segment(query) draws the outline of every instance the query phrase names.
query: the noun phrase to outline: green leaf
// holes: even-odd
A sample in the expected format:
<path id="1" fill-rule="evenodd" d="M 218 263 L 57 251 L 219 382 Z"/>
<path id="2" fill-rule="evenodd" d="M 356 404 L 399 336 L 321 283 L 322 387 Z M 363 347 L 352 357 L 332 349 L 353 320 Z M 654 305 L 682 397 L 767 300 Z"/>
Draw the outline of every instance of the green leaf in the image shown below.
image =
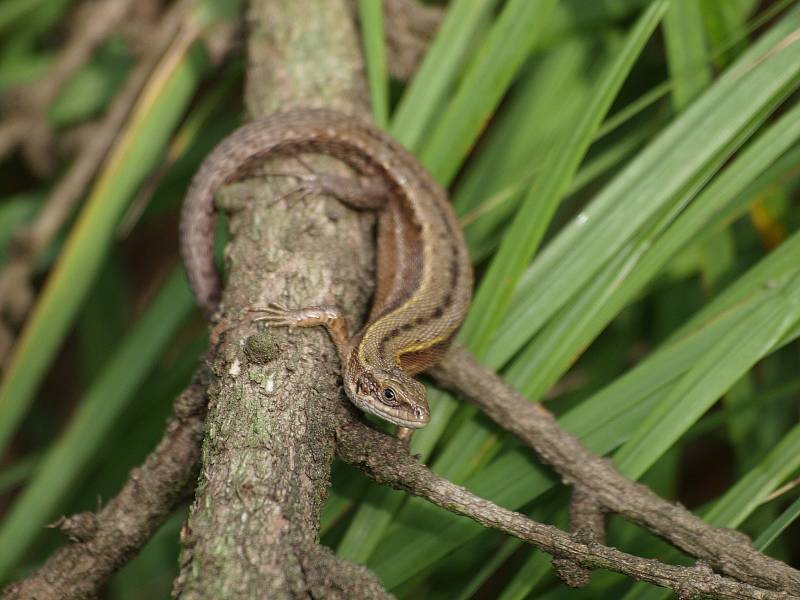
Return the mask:
<path id="1" fill-rule="evenodd" d="M 486 363 L 494 367 L 501 366 L 588 282 L 648 220 L 671 204 L 677 203 L 693 188 L 698 188 L 757 127 L 797 84 L 800 73 L 800 44 L 784 45 L 783 41 L 800 22 L 795 9 L 768 32 L 726 73 L 679 117 L 608 185 L 543 251 L 525 275 L 520 292 L 528 301 L 516 303 L 499 328 L 486 354 Z"/>
<path id="2" fill-rule="evenodd" d="M 695 0 L 672 0 L 664 20 L 664 34 L 670 75 L 672 82 L 672 94 L 674 107 L 679 110 L 684 107 L 711 83 L 711 73 L 706 63 L 706 46 L 700 4 Z"/>
<path id="3" fill-rule="evenodd" d="M 23 24 L 28 20 L 38 20 L 37 29 L 47 27 L 57 20 L 70 4 L 69 0 L 5 0 L 0 6 L 0 32 L 4 32 Z"/>
<path id="4" fill-rule="evenodd" d="M 498 596 L 498 600 L 524 600 L 536 584 L 546 575 L 552 571 L 552 557 L 538 550 L 531 550 L 522 564 L 506 586 L 504 588 L 502 594 Z"/>
<path id="5" fill-rule="evenodd" d="M 25 457 L 0 471 L 0 494 L 6 494 L 30 478 L 37 470 L 41 461 L 41 456 L 34 454 Z"/>
<path id="6" fill-rule="evenodd" d="M 524 194 L 544 171 L 544 164 L 550 150 L 581 118 L 615 57 L 619 54 L 621 41 L 617 35 L 601 40 L 577 38 L 559 45 L 534 62 L 526 71 L 514 87 L 481 143 L 481 151 L 475 156 L 454 193 L 453 202 L 456 212 L 473 221 L 463 227 L 473 261 L 480 261 L 503 238 L 497 234 L 513 214 Z M 484 213 L 483 218 L 476 220 L 470 215 L 480 211 Z M 486 206 L 495 206 L 488 212 Z"/>
<path id="7" fill-rule="evenodd" d="M 362 34 L 367 75 L 374 119 L 379 128 L 386 129 L 388 125 L 388 78 L 386 56 L 386 48 L 384 40 L 383 11 L 383 2 L 372 0 L 358 0 L 358 11 Z"/>
<path id="8" fill-rule="evenodd" d="M 632 478 L 638 478 L 726 391 L 759 360 L 772 350 L 796 322 L 800 321 L 800 275 L 796 275 L 785 282 L 777 283 L 773 293 L 768 294 L 753 310 L 734 325 L 723 339 L 688 371 L 649 415 L 615 456 L 615 461 L 622 472 Z"/>
<path id="9" fill-rule="evenodd" d="M 725 51 L 718 56 L 715 62 L 718 66 L 723 67 L 729 65 L 746 46 L 743 33 L 746 29 L 746 23 L 747 17 L 756 3 L 751 0 L 731 0 L 724 2 L 719 2 L 715 0 L 699 0 L 698 4 L 701 10 L 710 42 L 715 47 L 721 47 L 728 46 Z M 725 42 L 735 38 L 739 42 L 731 46 Z"/>
<path id="10" fill-rule="evenodd" d="M 475 155 L 453 194 L 453 203 L 458 215 L 475 209 L 493 195 L 512 185 L 528 184 L 534 175 L 542 172 L 542 164 L 553 144 L 569 130 L 589 104 L 591 95 L 609 66 L 609 52 L 613 56 L 619 53 L 619 37 L 614 35 L 610 40 L 575 38 L 560 44 L 530 63 L 521 74 L 504 101 L 502 109 L 494 118 L 481 143 L 481 149 Z"/>
<path id="11" fill-rule="evenodd" d="M 442 105 L 451 86 L 460 73 L 462 63 L 475 40 L 479 27 L 485 22 L 498 0 L 453 0 L 449 4 L 443 21 L 437 34 L 429 47 L 408 88 L 403 95 L 392 120 L 391 131 L 395 138 L 409 149 L 418 150 L 436 109 Z"/>
<path id="12" fill-rule="evenodd" d="M 748 146 L 729 167 L 714 179 L 676 219 L 674 215 L 689 199 L 679 198 L 674 208 L 657 218 L 620 249 L 618 253 L 543 329 L 508 370 L 508 375 L 529 398 L 538 399 L 559 378 L 604 327 L 656 277 L 667 263 L 681 248 L 685 247 L 739 199 L 739 195 L 800 139 L 800 104 L 784 115 Z M 514 300 L 521 305 L 527 295 L 534 293 L 525 280 Z"/>
<path id="13" fill-rule="evenodd" d="M 529 54 L 547 22 L 546 18 L 556 0 L 508 0 L 486 40 L 467 69 L 461 83 L 450 104 L 433 128 L 430 138 L 419 155 L 421 161 L 440 182 L 449 182 L 464 159 L 525 59 Z"/>
<path id="14" fill-rule="evenodd" d="M 775 521 L 754 540 L 753 545 L 758 549 L 763 551 L 787 528 L 796 520 L 800 517 L 800 498 L 797 498 Z"/>

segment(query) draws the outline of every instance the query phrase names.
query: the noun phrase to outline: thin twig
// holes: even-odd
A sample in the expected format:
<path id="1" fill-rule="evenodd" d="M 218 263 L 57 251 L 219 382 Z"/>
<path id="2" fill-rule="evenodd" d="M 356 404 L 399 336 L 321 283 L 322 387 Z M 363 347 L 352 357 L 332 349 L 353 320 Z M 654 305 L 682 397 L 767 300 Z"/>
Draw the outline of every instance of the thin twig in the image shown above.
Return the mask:
<path id="1" fill-rule="evenodd" d="M 557 471 L 567 483 L 581 487 L 600 506 L 632 521 L 669 541 L 677 547 L 734 578 L 762 588 L 781 590 L 800 595 L 800 572 L 755 550 L 746 535 L 731 529 L 715 528 L 678 504 L 671 503 L 661 498 L 645 486 L 629 480 L 616 469 L 611 461 L 593 455 L 575 438 L 558 425 L 551 413 L 538 404 L 533 404 L 509 386 L 496 374 L 482 365 L 463 347 L 456 345 L 431 373 L 439 383 L 456 391 L 477 406 L 499 425 L 519 438 Z"/>
<path id="2" fill-rule="evenodd" d="M 572 536 L 554 527 L 536 522 L 521 514 L 502 508 L 435 474 L 408 454 L 403 443 L 353 419 L 341 422 L 337 435 L 337 452 L 344 461 L 359 468 L 378 483 L 409 492 L 449 511 L 469 517 L 484 526 L 493 528 L 523 540 L 554 556 L 563 558 L 588 569 L 603 568 L 624 574 L 630 577 L 674 590 L 680 598 L 705 597 L 742 600 L 798 598 L 787 593 L 763 589 L 720 576 L 701 564 L 689 568 L 669 565 L 654 560 L 637 557 L 588 539 Z"/>
<path id="3" fill-rule="evenodd" d="M 198 376 L 175 401 L 174 412 L 161 441 L 140 467 L 133 470 L 118 495 L 97 513 L 82 513 L 61 519 L 53 525 L 69 536 L 73 542 L 60 548 L 31 576 L 7 587 L 2 594 L 3 600 L 21 599 L 58 600 L 93 598 L 110 576 L 138 552 L 183 500 L 187 487 L 193 486 L 197 476 L 206 411 L 205 382 Z"/>
<path id="4" fill-rule="evenodd" d="M 797 477 L 780 487 L 775 490 L 764 499 L 761 504 L 767 503 L 783 495 L 797 487 L 800 486 L 800 477 Z"/>
<path id="5" fill-rule="evenodd" d="M 570 506 L 570 531 L 576 539 L 604 544 L 606 540 L 605 531 L 605 514 L 601 507 L 595 502 L 591 493 L 587 492 L 580 486 L 573 488 Z M 576 588 L 583 587 L 589 584 L 592 571 L 580 565 L 567 558 L 554 558 L 552 564 L 558 575 L 568 586 Z"/>

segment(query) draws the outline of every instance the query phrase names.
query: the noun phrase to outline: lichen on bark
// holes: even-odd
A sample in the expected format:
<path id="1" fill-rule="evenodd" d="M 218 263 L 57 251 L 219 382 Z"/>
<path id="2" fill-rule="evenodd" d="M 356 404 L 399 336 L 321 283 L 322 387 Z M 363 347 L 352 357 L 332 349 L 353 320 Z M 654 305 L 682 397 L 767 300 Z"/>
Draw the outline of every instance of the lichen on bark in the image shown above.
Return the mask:
<path id="1" fill-rule="evenodd" d="M 191 513 L 182 538 L 181 572 L 174 590 L 181 598 L 293 598 L 326 593 L 330 597 L 346 597 L 348 585 L 358 584 L 361 595 L 386 596 L 372 575 L 356 565 L 341 565 L 352 583 L 336 581 L 330 565 L 342 563 L 318 544 L 319 516 L 326 494 L 334 452 L 333 412 L 342 400 L 338 359 L 330 341 L 320 329 L 269 331 L 277 352 L 272 360 L 255 357 L 246 340 L 264 328 L 262 324 L 248 324 L 246 308 L 252 304 L 278 301 L 292 307 L 336 302 L 355 323 L 363 316 L 371 291 L 374 260 L 372 215 L 355 213 L 330 198 L 293 194 L 294 180 L 273 174 L 306 168 L 291 157 L 281 157 L 260 168 L 260 176 L 226 188 L 217 199 L 218 207 L 228 213 L 231 241 L 225 252 L 227 278 L 221 314 L 228 323 L 209 362 L 216 379 L 211 387 L 202 468 Z M 296 106 L 327 106 L 362 114 L 367 110 L 360 50 L 349 3 L 344 0 L 254 0 L 249 7 L 247 103 L 251 118 Z M 308 156 L 301 162 L 324 171 L 344 169 L 334 161 Z"/>

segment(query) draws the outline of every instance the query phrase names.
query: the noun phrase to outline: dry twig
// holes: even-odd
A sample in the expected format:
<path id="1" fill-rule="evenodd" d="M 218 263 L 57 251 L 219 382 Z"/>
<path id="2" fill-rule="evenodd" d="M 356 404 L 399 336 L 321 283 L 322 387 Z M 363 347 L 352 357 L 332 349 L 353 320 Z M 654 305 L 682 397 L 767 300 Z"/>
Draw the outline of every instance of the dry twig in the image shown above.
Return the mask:
<path id="1" fill-rule="evenodd" d="M 583 489 L 579 484 L 573 488 L 570 506 L 570 532 L 578 539 L 596 543 L 605 544 L 605 514 L 601 507 L 594 500 L 591 494 Z M 560 579 L 571 587 L 583 587 L 589 584 L 592 571 L 565 557 L 554 557 L 552 563 Z"/>
<path id="2" fill-rule="evenodd" d="M 438 6 L 420 4 L 419 0 L 386 0 L 384 4 L 386 27 L 385 26 L 388 55 L 388 66 L 392 77 L 404 82 L 411 78 L 425 54 L 427 48 L 438 29 L 444 17 L 444 11 Z"/>
<path id="3" fill-rule="evenodd" d="M 552 556 L 562 558 L 587 569 L 601 568 L 615 571 L 636 579 L 674 590 L 680 599 L 702 597 L 743 600 L 785 600 L 798 597 L 786 593 L 757 587 L 715 574 L 711 569 L 700 564 L 693 567 L 680 567 L 634 556 L 604 545 L 589 537 L 568 534 L 554 527 L 538 523 L 521 514 L 502 508 L 435 474 L 410 456 L 403 443 L 354 420 L 342 422 L 337 437 L 337 451 L 343 460 L 361 469 L 376 482 L 409 492 L 447 510 L 469 517 L 484 526 L 494 528 L 528 542 Z"/>
<path id="4" fill-rule="evenodd" d="M 167 426 L 162 440 L 140 467 L 134 469 L 118 495 L 97 513 L 83 513 L 59 520 L 55 525 L 74 541 L 58 550 L 30 577 L 6 587 L 1 598 L 5 600 L 19 599 L 58 600 L 93 598 L 110 576 L 138 552 L 185 497 L 185 491 L 194 485 L 199 464 L 200 444 L 203 435 L 206 410 L 205 383 L 198 377 L 176 400 L 173 415 Z"/>
<path id="5" fill-rule="evenodd" d="M 713 527 L 680 505 L 667 502 L 645 486 L 631 481 L 616 470 L 611 461 L 593 455 L 575 438 L 558 425 L 551 413 L 538 404 L 533 404 L 505 383 L 499 376 L 476 361 L 466 349 L 456 345 L 432 373 L 439 383 L 454 390 L 477 406 L 499 425 L 519 438 L 560 474 L 566 483 L 579 487 L 599 506 L 624 517 L 669 541 L 677 547 L 736 579 L 769 589 L 784 590 L 800 596 L 800 572 L 755 550 L 746 536 L 738 531 Z"/>

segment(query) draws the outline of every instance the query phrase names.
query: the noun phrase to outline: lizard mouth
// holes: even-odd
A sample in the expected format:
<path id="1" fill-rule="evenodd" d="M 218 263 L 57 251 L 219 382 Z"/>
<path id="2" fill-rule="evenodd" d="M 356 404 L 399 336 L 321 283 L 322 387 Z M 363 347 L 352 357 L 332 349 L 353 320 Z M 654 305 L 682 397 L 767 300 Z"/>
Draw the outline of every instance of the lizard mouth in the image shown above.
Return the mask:
<path id="1" fill-rule="evenodd" d="M 415 411 L 401 408 L 395 408 L 383 405 L 377 406 L 374 404 L 363 401 L 355 396 L 350 398 L 356 406 L 364 412 L 377 416 L 390 423 L 400 426 L 412 429 L 416 429 L 421 428 L 428 424 L 430 417 L 427 411 L 420 408 Z"/>

